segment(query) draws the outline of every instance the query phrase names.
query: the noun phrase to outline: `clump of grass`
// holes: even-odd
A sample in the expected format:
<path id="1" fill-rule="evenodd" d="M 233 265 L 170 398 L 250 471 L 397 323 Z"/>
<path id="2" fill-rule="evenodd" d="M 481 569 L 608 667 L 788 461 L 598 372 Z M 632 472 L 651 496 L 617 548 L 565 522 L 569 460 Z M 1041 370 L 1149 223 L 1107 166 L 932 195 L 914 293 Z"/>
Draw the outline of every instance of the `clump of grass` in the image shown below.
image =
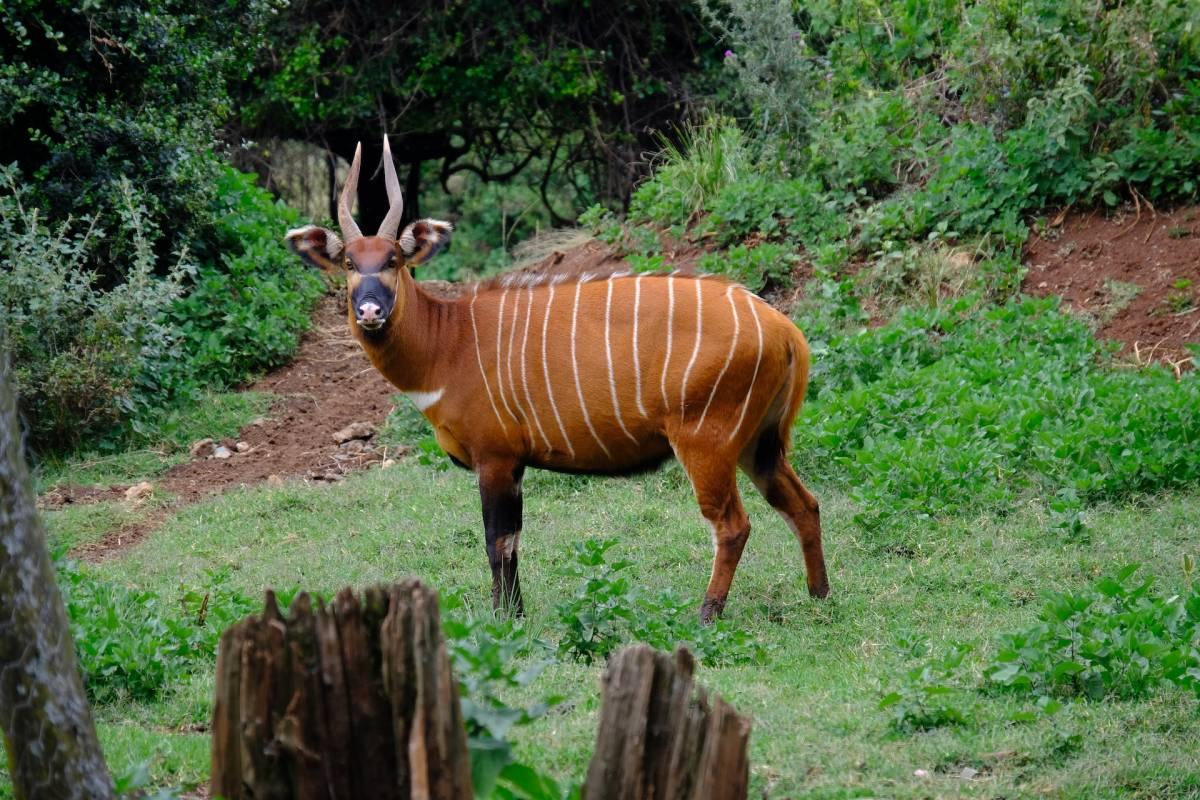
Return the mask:
<path id="1" fill-rule="evenodd" d="M 752 165 L 751 154 L 743 133 L 734 120 L 726 117 L 713 116 L 695 125 L 687 126 L 679 130 L 676 141 L 663 136 L 655 180 L 643 184 L 633 195 L 630 206 L 631 216 L 644 218 L 665 226 L 685 224 L 704 209 L 707 202 L 725 186 L 734 182 Z"/>

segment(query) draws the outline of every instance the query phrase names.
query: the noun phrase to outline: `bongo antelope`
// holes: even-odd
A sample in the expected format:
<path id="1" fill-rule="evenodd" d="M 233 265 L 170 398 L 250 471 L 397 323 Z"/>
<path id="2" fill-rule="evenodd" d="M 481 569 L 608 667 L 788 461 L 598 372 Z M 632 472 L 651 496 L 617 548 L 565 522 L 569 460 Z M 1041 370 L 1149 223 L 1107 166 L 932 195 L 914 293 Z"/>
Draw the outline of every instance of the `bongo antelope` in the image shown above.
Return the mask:
<path id="1" fill-rule="evenodd" d="M 682 463 L 713 537 L 715 555 L 700 618 L 707 623 L 721 613 L 751 527 L 734 478 L 739 466 L 790 526 L 803 549 L 809 594 L 823 598 L 828 592 L 817 501 L 796 476 L 787 459 L 791 426 L 805 396 L 810 349 L 794 323 L 742 287 L 715 277 L 628 273 L 582 277 L 509 275 L 475 284 L 457 300 L 438 299 L 424 292 L 411 271 L 441 250 L 451 235 L 450 223 L 423 218 L 397 233 L 404 203 L 385 135 L 384 166 L 390 209 L 375 236 L 364 236 L 350 213 L 360 171 L 361 147 L 356 153 L 337 208 L 341 235 L 312 225 L 287 232 L 288 245 L 310 265 L 347 272 L 349 327 L 376 368 L 411 399 L 432 424 L 438 442 L 455 463 L 476 472 L 482 503 L 486 548 L 493 576 L 492 605 L 524 611 L 518 573 L 518 548 L 522 522 L 522 476 L 527 467 L 582 473 L 628 473 L 656 466 L 673 455 Z"/>

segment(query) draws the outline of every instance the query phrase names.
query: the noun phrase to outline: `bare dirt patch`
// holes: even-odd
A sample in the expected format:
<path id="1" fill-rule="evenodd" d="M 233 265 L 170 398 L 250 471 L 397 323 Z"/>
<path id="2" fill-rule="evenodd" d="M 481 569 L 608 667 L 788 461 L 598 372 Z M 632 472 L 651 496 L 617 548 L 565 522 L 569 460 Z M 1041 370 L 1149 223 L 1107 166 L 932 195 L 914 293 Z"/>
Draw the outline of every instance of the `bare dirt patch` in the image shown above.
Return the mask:
<path id="1" fill-rule="evenodd" d="M 120 500 L 124 498 L 124 494 L 128 487 L 124 485 L 100 486 L 88 486 L 67 484 L 54 487 L 40 496 L 37 501 L 38 510 L 55 510 L 74 505 L 89 505 L 106 501 Z"/>
<path id="2" fill-rule="evenodd" d="M 158 507 L 144 517 L 121 526 L 97 540 L 85 543 L 71 549 L 71 555 L 89 563 L 98 563 L 106 560 L 135 545 L 159 527 L 173 512 L 174 508 Z"/>
<path id="3" fill-rule="evenodd" d="M 1122 342 L 1123 351 L 1140 359 L 1179 363 L 1188 357 L 1184 344 L 1200 342 L 1200 208 L 1186 207 L 1165 214 L 1144 206 L 1107 217 L 1098 212 L 1063 214 L 1045 234 L 1031 236 L 1024 258 L 1029 269 L 1023 289 L 1033 295 L 1060 294 L 1071 309 L 1091 315 L 1097 320 L 1099 336 Z"/>

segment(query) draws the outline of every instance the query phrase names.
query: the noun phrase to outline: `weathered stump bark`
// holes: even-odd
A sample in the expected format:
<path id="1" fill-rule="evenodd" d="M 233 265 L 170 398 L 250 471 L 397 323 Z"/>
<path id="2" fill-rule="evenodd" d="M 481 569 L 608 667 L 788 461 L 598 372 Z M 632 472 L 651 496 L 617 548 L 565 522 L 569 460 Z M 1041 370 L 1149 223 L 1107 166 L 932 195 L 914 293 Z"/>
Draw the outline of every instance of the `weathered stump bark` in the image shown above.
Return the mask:
<path id="1" fill-rule="evenodd" d="M 702 688 L 693 689 L 694 658 L 682 647 L 672 656 L 640 644 L 622 649 L 611 660 L 603 678 L 603 695 L 596 747 L 589 768 L 582 796 L 587 800 L 745 800 L 748 791 L 750 718 L 741 716 L 720 697 L 709 698 Z"/>
<path id="2" fill-rule="evenodd" d="M 22 452 L 15 395 L 0 330 L 0 723 L 16 797 L 22 800 L 69 800 L 83 798 L 113 798 L 113 785 L 101 753 L 79 670 L 64 606 L 55 578 Z"/>
<path id="3" fill-rule="evenodd" d="M 457 689 L 441 633 L 436 594 L 414 579 L 388 587 L 372 587 L 358 601 L 349 589 L 343 589 L 328 607 L 321 604 L 314 610 L 308 595 L 298 595 L 285 619 L 270 592 L 262 615 L 250 617 L 227 630 L 220 641 L 212 739 L 211 792 L 227 799 L 338 800 L 353 798 L 455 800 L 472 797 L 469 757 Z"/>

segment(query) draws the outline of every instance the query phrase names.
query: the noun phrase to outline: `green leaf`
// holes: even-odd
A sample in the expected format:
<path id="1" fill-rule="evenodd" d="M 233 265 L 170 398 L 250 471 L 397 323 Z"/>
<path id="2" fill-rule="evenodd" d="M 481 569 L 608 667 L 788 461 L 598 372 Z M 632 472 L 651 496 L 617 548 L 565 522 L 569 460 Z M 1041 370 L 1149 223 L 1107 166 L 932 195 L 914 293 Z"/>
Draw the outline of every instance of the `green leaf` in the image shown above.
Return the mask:
<path id="1" fill-rule="evenodd" d="M 472 782 L 476 797 L 485 798 L 490 797 L 499 775 L 512 760 L 511 748 L 507 742 L 489 737 L 468 737 L 468 745 L 471 764 Z"/>

